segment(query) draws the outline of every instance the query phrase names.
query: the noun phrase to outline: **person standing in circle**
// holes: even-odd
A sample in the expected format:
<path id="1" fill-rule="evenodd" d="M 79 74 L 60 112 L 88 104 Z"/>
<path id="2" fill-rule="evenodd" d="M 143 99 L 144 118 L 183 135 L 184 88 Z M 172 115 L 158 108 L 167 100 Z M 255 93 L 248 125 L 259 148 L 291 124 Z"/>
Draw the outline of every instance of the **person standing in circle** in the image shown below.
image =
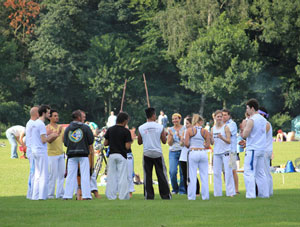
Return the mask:
<path id="1" fill-rule="evenodd" d="M 225 177 L 226 192 L 226 196 L 234 197 L 235 193 L 235 189 L 233 176 L 233 172 L 229 165 L 229 153 L 231 149 L 231 136 L 229 127 L 223 123 L 222 119 L 223 115 L 221 110 L 217 110 L 214 114 L 216 123 L 211 130 L 211 144 L 214 145 L 213 165 L 214 179 L 214 197 L 222 196 L 222 165 L 224 165 Z"/>
<path id="2" fill-rule="evenodd" d="M 203 122 L 203 118 L 197 114 L 193 115 L 192 123 L 193 127 L 192 127 L 187 130 L 185 141 L 185 146 L 189 148 L 188 159 L 188 200 L 196 200 L 196 189 L 197 169 L 199 168 L 201 183 L 201 190 L 202 200 L 209 200 L 208 171 L 208 158 L 207 154 L 210 143 L 210 136 L 208 132 L 202 127 Z"/>
<path id="3" fill-rule="evenodd" d="M 144 191 L 145 199 L 149 200 L 153 200 L 155 195 L 154 193 L 152 177 L 153 170 L 153 166 L 155 166 L 156 174 L 157 176 L 160 195 L 162 199 L 170 200 L 172 198 L 168 182 L 167 171 L 164 160 L 162 151 L 161 142 L 165 144 L 167 140 L 165 132 L 163 126 L 155 122 L 156 120 L 156 116 L 155 109 L 150 107 L 145 110 L 147 118 L 147 122 L 140 126 L 138 130 L 139 131 L 138 140 L 139 145 L 143 144 L 143 157 L 144 179 Z"/>
<path id="4" fill-rule="evenodd" d="M 192 117 L 189 116 L 185 118 L 185 128 L 181 138 L 181 144 L 182 148 L 179 160 L 180 162 L 181 167 L 183 175 L 185 189 L 187 193 L 188 189 L 187 191 L 188 175 L 188 171 L 187 158 L 189 149 L 186 147 L 184 143 L 185 141 L 187 130 L 192 127 Z M 200 187 L 199 182 L 197 177 L 196 195 L 198 195 L 200 194 L 199 189 L 200 191 Z"/>
<path id="5" fill-rule="evenodd" d="M 182 116 L 178 113 L 174 113 L 172 116 L 172 122 L 174 126 L 170 128 L 169 127 L 168 142 L 167 140 L 169 147 L 170 145 L 169 152 L 169 172 L 171 183 L 173 190 L 172 189 L 172 194 L 186 194 L 186 190 L 185 190 L 183 177 L 182 170 L 179 160 L 182 148 L 180 144 L 181 137 L 184 131 L 184 126 L 180 124 Z M 178 171 L 178 167 L 179 167 L 180 177 L 180 183 L 178 186 L 177 175 Z"/>

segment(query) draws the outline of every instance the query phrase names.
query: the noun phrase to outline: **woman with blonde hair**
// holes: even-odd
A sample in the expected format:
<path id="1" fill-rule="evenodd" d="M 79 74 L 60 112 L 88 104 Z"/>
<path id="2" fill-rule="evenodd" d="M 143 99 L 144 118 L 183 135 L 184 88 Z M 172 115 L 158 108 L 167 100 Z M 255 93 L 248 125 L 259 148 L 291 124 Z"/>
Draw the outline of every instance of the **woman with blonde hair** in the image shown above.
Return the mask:
<path id="1" fill-rule="evenodd" d="M 202 117 L 198 114 L 193 114 L 192 124 L 193 126 L 187 130 L 185 141 L 185 146 L 189 148 L 188 159 L 188 182 L 189 180 L 188 187 L 188 200 L 196 200 L 196 189 L 197 169 L 199 168 L 200 177 L 201 181 L 201 190 L 202 200 L 209 200 L 208 173 L 208 158 L 207 154 L 208 150 L 207 150 L 210 144 L 210 136 L 206 129 L 203 128 L 202 125 L 204 121 Z"/>
<path id="2" fill-rule="evenodd" d="M 216 110 L 214 116 L 215 124 L 211 130 L 211 144 L 214 145 L 213 165 L 214 179 L 214 197 L 222 196 L 222 166 L 224 163 L 225 178 L 226 192 L 226 196 L 231 196 L 231 197 L 235 195 L 235 189 L 233 176 L 233 172 L 229 165 L 229 152 L 231 149 L 231 136 L 229 127 L 225 124 L 222 119 L 223 115 L 221 110 Z"/>
<path id="3" fill-rule="evenodd" d="M 172 119 L 173 127 L 169 128 L 168 132 L 168 137 L 167 141 L 169 146 L 169 172 L 172 188 L 172 194 L 186 194 L 186 191 L 184 185 L 183 175 L 181 166 L 179 160 L 182 148 L 180 144 L 181 137 L 184 131 L 184 128 L 182 124 L 181 126 L 181 121 L 182 117 L 179 113 L 175 113 L 172 115 Z M 178 171 L 178 167 L 179 167 L 180 177 L 180 183 L 178 186 L 177 175 Z"/>

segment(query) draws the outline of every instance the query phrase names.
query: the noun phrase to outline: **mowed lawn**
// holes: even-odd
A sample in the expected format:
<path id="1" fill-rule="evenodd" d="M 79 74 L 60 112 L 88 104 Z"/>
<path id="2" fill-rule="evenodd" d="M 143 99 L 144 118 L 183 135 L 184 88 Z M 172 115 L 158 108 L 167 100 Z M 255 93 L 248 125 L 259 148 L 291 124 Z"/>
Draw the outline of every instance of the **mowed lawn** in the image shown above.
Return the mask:
<path id="1" fill-rule="evenodd" d="M 25 198 L 26 193 L 29 168 L 28 160 L 10 159 L 10 146 L 7 140 L 1 139 L 0 143 L 5 142 L 7 147 L 0 147 L 0 226 L 265 226 L 300 226 L 300 173 L 273 174 L 274 184 L 274 196 L 269 199 L 255 199 L 249 200 L 245 199 L 245 190 L 243 178 L 243 173 L 239 174 L 239 183 L 241 194 L 231 198 L 223 197 L 213 198 L 213 177 L 210 186 L 210 201 L 203 201 L 198 196 L 196 201 L 188 201 L 185 195 L 174 195 L 171 201 L 161 201 L 158 192 L 158 186 L 154 186 L 156 194 L 155 201 L 145 201 L 143 197 L 143 185 L 135 186 L 136 191 L 130 201 L 108 201 L 104 195 L 105 187 L 98 187 L 102 198 L 98 200 L 86 201 L 66 201 L 60 200 L 30 201 Z M 293 161 L 300 156 L 300 142 L 292 142 L 288 143 L 274 143 L 274 165 L 284 164 L 289 160 Z M 134 143 L 133 148 L 135 163 L 135 172 L 142 176 L 142 147 Z M 163 146 L 166 163 L 168 168 L 168 146 Z M 242 167 L 244 154 L 241 154 L 241 165 Z"/>

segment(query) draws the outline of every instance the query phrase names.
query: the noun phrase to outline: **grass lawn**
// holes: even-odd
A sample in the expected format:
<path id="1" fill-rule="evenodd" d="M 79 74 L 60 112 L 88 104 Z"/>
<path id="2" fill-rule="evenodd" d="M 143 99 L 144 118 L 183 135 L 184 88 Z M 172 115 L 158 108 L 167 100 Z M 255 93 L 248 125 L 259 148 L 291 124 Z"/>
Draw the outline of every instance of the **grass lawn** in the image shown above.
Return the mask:
<path id="1" fill-rule="evenodd" d="M 145 201 L 143 197 L 143 185 L 135 186 L 135 192 L 132 199 L 128 201 L 108 201 L 104 195 L 105 187 L 99 187 L 99 191 L 102 196 L 101 200 L 83 201 L 66 201 L 60 200 L 30 201 L 25 198 L 27 190 L 27 183 L 29 168 L 28 160 L 10 159 L 10 146 L 7 140 L 0 139 L 0 143 L 5 142 L 7 146 L 0 148 L 0 226 L 99 226 L 224 226 L 300 226 L 300 173 L 292 173 L 284 174 L 284 184 L 282 174 L 273 174 L 274 186 L 274 196 L 269 199 L 258 199 L 246 200 L 243 175 L 239 174 L 239 183 L 241 194 L 233 198 L 222 197 L 213 198 L 213 181 L 210 185 L 210 201 L 203 201 L 199 198 L 195 201 L 188 201 L 185 195 L 175 195 L 171 201 L 162 201 L 159 196 L 157 186 L 155 186 L 156 197 L 154 201 Z M 273 165 L 281 165 L 300 156 L 300 142 L 291 142 L 289 143 L 274 143 L 274 158 Z M 135 163 L 135 172 L 142 176 L 142 147 L 134 143 L 133 148 Z M 168 147 L 164 145 L 164 156 L 168 167 Z M 242 167 L 244 154 L 241 154 L 241 165 Z"/>

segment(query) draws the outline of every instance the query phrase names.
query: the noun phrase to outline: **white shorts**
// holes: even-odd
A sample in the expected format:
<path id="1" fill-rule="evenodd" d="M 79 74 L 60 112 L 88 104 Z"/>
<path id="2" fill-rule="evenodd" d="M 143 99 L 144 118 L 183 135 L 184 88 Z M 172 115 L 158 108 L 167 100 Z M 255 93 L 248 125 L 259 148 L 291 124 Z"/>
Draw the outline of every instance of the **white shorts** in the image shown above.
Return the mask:
<path id="1" fill-rule="evenodd" d="M 229 155 L 229 167 L 233 169 L 231 170 L 237 170 L 237 166 L 236 162 L 237 158 L 237 153 L 235 152 L 230 152 Z"/>

